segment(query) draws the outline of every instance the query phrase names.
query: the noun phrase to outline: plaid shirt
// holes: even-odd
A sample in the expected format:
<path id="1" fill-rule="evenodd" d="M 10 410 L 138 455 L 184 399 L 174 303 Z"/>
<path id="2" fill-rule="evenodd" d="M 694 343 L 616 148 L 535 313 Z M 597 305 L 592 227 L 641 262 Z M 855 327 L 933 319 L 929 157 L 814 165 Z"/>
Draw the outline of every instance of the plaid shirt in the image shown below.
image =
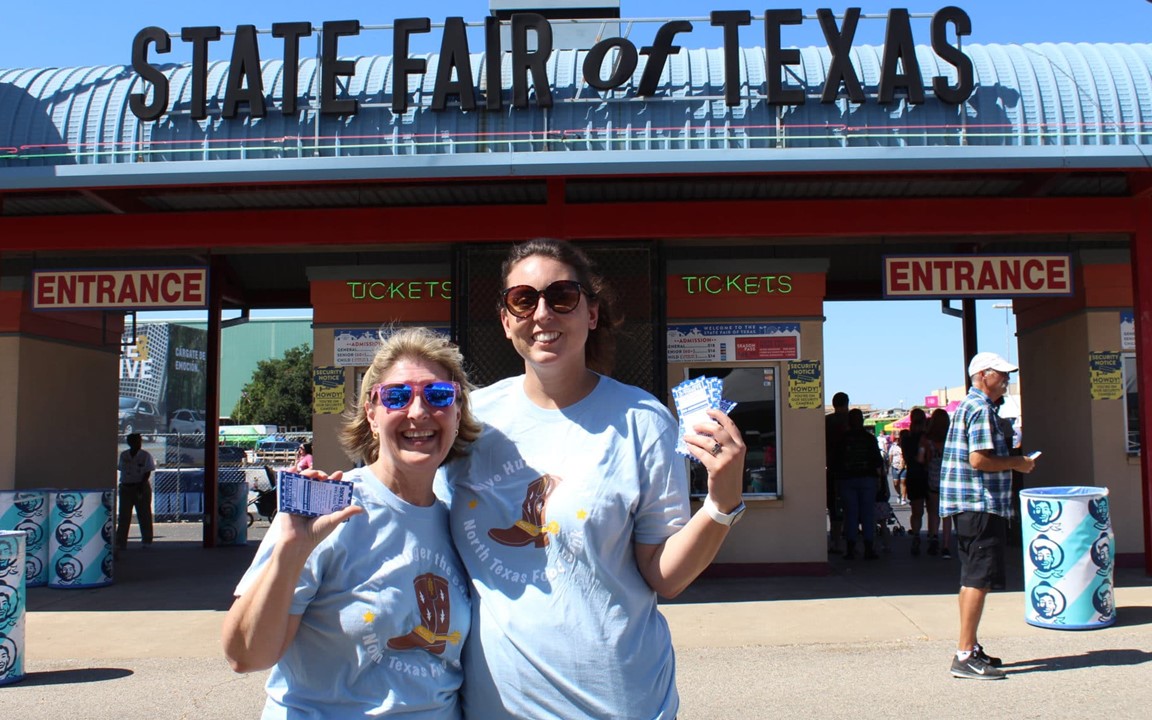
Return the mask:
<path id="1" fill-rule="evenodd" d="M 995 456 L 1006 457 L 1010 454 L 1009 438 L 1005 436 L 1000 422 L 998 405 L 992 404 L 984 393 L 973 387 L 953 415 L 943 451 L 940 492 L 940 517 L 949 516 L 968 511 L 991 513 L 1008 518 L 1012 516 L 1011 493 L 1012 472 L 1008 470 L 999 472 L 984 472 L 974 469 L 968 461 L 971 452 L 991 450 Z"/>

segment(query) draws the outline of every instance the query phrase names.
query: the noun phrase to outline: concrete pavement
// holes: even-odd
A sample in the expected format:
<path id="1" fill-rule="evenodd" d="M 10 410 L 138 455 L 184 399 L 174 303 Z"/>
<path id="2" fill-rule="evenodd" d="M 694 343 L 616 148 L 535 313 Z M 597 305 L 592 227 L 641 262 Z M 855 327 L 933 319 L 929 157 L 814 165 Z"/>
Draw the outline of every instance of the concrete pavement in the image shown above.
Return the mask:
<path id="1" fill-rule="evenodd" d="M 1004 657 L 1010 678 L 994 683 L 954 680 L 946 672 L 956 633 L 956 562 L 908 555 L 906 538 L 895 538 L 892 553 L 872 562 L 832 560 L 827 577 L 701 579 L 679 599 L 661 605 L 675 638 L 683 718 L 884 718 L 946 713 L 950 718 L 1146 717 L 1152 697 L 1152 580 L 1138 571 L 1116 570 L 1117 625 L 1078 633 L 1027 626 L 1018 560 L 1008 590 L 990 595 L 980 633 L 989 650 Z M 240 677 L 229 670 L 219 650 L 219 627 L 234 585 L 257 546 L 205 550 L 199 544 L 199 525 L 159 525 L 156 546 L 146 551 L 134 542 L 119 559 L 113 586 L 88 590 L 28 589 L 25 681 L 0 688 L 0 718 L 140 719 L 257 717 L 263 702 L 263 672 Z"/>

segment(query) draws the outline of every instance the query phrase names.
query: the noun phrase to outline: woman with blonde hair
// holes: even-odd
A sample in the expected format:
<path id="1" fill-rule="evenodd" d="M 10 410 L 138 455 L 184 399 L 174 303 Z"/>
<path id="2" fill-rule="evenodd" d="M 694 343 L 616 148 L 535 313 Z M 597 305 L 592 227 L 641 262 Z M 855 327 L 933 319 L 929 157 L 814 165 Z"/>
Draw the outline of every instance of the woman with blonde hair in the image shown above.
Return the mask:
<path id="1" fill-rule="evenodd" d="M 347 718 L 406 716 L 453 719 L 462 717 L 457 695 L 463 678 L 460 656 L 472 622 L 467 578 L 449 537 L 447 509 L 432 491 L 437 469 L 449 459 L 460 456 L 481 431 L 471 412 L 470 388 L 459 352 L 446 338 L 422 327 L 397 330 L 383 342 L 363 380 L 357 401 L 340 438 L 347 453 L 365 465 L 342 475 L 353 484 L 351 506 L 317 518 L 279 512 L 236 591 L 237 598 L 226 618 L 222 634 L 225 653 L 234 671 L 245 672 L 270 668 L 264 718 L 310 717 Z"/>

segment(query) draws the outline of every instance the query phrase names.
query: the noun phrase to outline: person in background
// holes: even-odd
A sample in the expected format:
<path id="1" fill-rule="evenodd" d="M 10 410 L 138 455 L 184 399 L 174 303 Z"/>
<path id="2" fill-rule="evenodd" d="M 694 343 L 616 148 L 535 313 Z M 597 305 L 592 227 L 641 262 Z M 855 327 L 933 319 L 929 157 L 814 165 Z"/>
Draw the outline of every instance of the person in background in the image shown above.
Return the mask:
<path id="1" fill-rule="evenodd" d="M 907 499 L 904 486 L 905 466 L 902 449 L 899 440 L 892 440 L 889 445 L 888 457 L 894 495 L 898 504 L 903 505 L 907 504 Z"/>
<path id="2" fill-rule="evenodd" d="M 657 596 L 676 597 L 709 565 L 741 513 L 745 445 L 734 422 L 717 409 L 682 437 L 688 452 L 707 472 L 703 508 L 691 515 L 684 459 L 676 454 L 677 422 L 666 406 L 647 392 L 607 377 L 612 365 L 617 314 L 609 286 L 582 250 L 565 241 L 541 239 L 514 246 L 504 262 L 498 308 L 504 333 L 524 362 L 524 372 L 475 392 L 475 409 L 486 428 L 467 455 L 445 466 L 444 475 L 451 493 L 452 535 L 473 584 L 473 624 L 464 659 L 463 709 L 466 717 L 490 720 L 505 718 L 675 718 L 679 708 L 672 637 L 657 607 Z"/>
<path id="3" fill-rule="evenodd" d="M 147 451 L 142 449 L 142 436 L 138 433 L 132 433 L 126 436 L 127 449 L 121 452 L 118 461 L 119 480 L 118 495 L 119 510 L 116 531 L 116 541 L 117 551 L 126 549 L 133 510 L 135 510 L 137 521 L 140 529 L 142 545 L 146 548 L 152 544 L 154 537 L 151 476 L 155 469 L 154 457 Z"/>
<path id="4" fill-rule="evenodd" d="M 919 556 L 921 549 L 921 539 L 920 535 L 928 494 L 928 474 L 920 455 L 920 447 L 926 423 L 926 415 L 923 409 L 916 407 L 910 411 L 910 425 L 906 432 L 901 434 L 902 454 L 906 470 L 904 490 L 911 507 L 909 532 L 912 538 L 911 551 L 912 556 Z"/>
<path id="5" fill-rule="evenodd" d="M 833 395 L 832 402 L 833 412 L 825 416 L 826 484 L 826 503 L 829 529 L 828 552 L 832 554 L 840 552 L 840 542 L 843 535 L 843 505 L 839 493 L 839 481 L 844 475 L 842 469 L 837 467 L 837 455 L 849 426 L 847 418 L 850 401 L 847 393 L 838 392 Z"/>
<path id="6" fill-rule="evenodd" d="M 839 472 L 839 493 L 844 509 L 844 527 L 846 542 L 846 549 L 843 558 L 849 560 L 855 559 L 855 544 L 862 528 L 864 559 L 876 559 L 874 540 L 876 528 L 875 504 L 885 488 L 884 463 L 874 435 L 865 428 L 863 414 L 859 408 L 853 408 L 847 413 L 848 427 L 834 453 L 835 465 Z"/>
<path id="7" fill-rule="evenodd" d="M 928 546 L 927 554 L 931 556 L 939 552 L 946 558 L 951 558 L 951 518 L 944 518 L 942 534 L 943 542 L 942 548 L 937 532 L 941 525 L 939 510 L 940 477 L 944 446 L 950 421 L 948 414 L 943 408 L 935 408 L 928 421 L 926 431 L 922 437 L 918 453 L 918 461 L 925 466 L 927 474 L 927 497 L 924 505 L 927 515 Z"/>
<path id="8" fill-rule="evenodd" d="M 278 512 L 252 564 L 235 589 L 237 598 L 226 617 L 222 631 L 225 654 L 234 671 L 245 672 L 270 668 L 263 718 L 321 718 L 408 717 L 460 719 L 459 690 L 463 677 L 460 656 L 472 622 L 467 579 L 449 537 L 447 508 L 434 494 L 434 478 L 440 464 L 461 454 L 481 430 L 470 411 L 469 386 L 459 352 L 445 337 L 423 328 L 400 329 L 383 341 L 363 379 L 357 404 L 340 437 L 347 453 L 366 464 L 342 476 L 353 483 L 351 506 L 316 518 Z"/>
<path id="9" fill-rule="evenodd" d="M 987 654 L 978 640 L 978 629 L 988 591 L 1005 582 L 1005 547 L 1007 540 L 1007 524 L 1012 514 L 1012 472 L 1030 473 L 1035 467 L 1034 460 L 1022 455 L 1010 455 L 1011 438 L 1005 434 L 998 415 L 999 405 L 1007 391 L 1011 373 L 1019 369 L 995 353 L 983 352 L 972 357 L 968 370 L 972 385 L 968 394 L 954 413 L 945 442 L 940 485 L 940 514 L 953 519 L 961 568 L 959 599 L 960 629 L 956 653 L 952 659 L 950 671 L 954 677 L 987 680 L 1005 678 L 1001 659 Z"/>
<path id="10" fill-rule="evenodd" d="M 296 458 L 292 468 L 293 472 L 301 473 L 306 470 L 313 469 L 312 443 L 302 443 L 296 451 Z"/>

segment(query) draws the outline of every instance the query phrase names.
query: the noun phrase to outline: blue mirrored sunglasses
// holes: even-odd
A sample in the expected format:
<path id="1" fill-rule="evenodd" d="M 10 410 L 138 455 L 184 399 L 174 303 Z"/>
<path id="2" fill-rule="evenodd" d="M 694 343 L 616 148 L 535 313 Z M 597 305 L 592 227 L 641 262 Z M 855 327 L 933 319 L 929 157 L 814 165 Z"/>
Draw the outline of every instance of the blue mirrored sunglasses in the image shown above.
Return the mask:
<path id="1" fill-rule="evenodd" d="M 408 383 L 382 383 L 375 386 L 372 393 L 374 398 L 378 398 L 381 405 L 388 410 L 402 410 L 410 405 L 417 390 L 421 391 L 427 404 L 435 408 L 446 408 L 452 405 L 455 401 L 459 386 L 454 382 L 438 381 L 425 384 L 421 386 Z"/>

